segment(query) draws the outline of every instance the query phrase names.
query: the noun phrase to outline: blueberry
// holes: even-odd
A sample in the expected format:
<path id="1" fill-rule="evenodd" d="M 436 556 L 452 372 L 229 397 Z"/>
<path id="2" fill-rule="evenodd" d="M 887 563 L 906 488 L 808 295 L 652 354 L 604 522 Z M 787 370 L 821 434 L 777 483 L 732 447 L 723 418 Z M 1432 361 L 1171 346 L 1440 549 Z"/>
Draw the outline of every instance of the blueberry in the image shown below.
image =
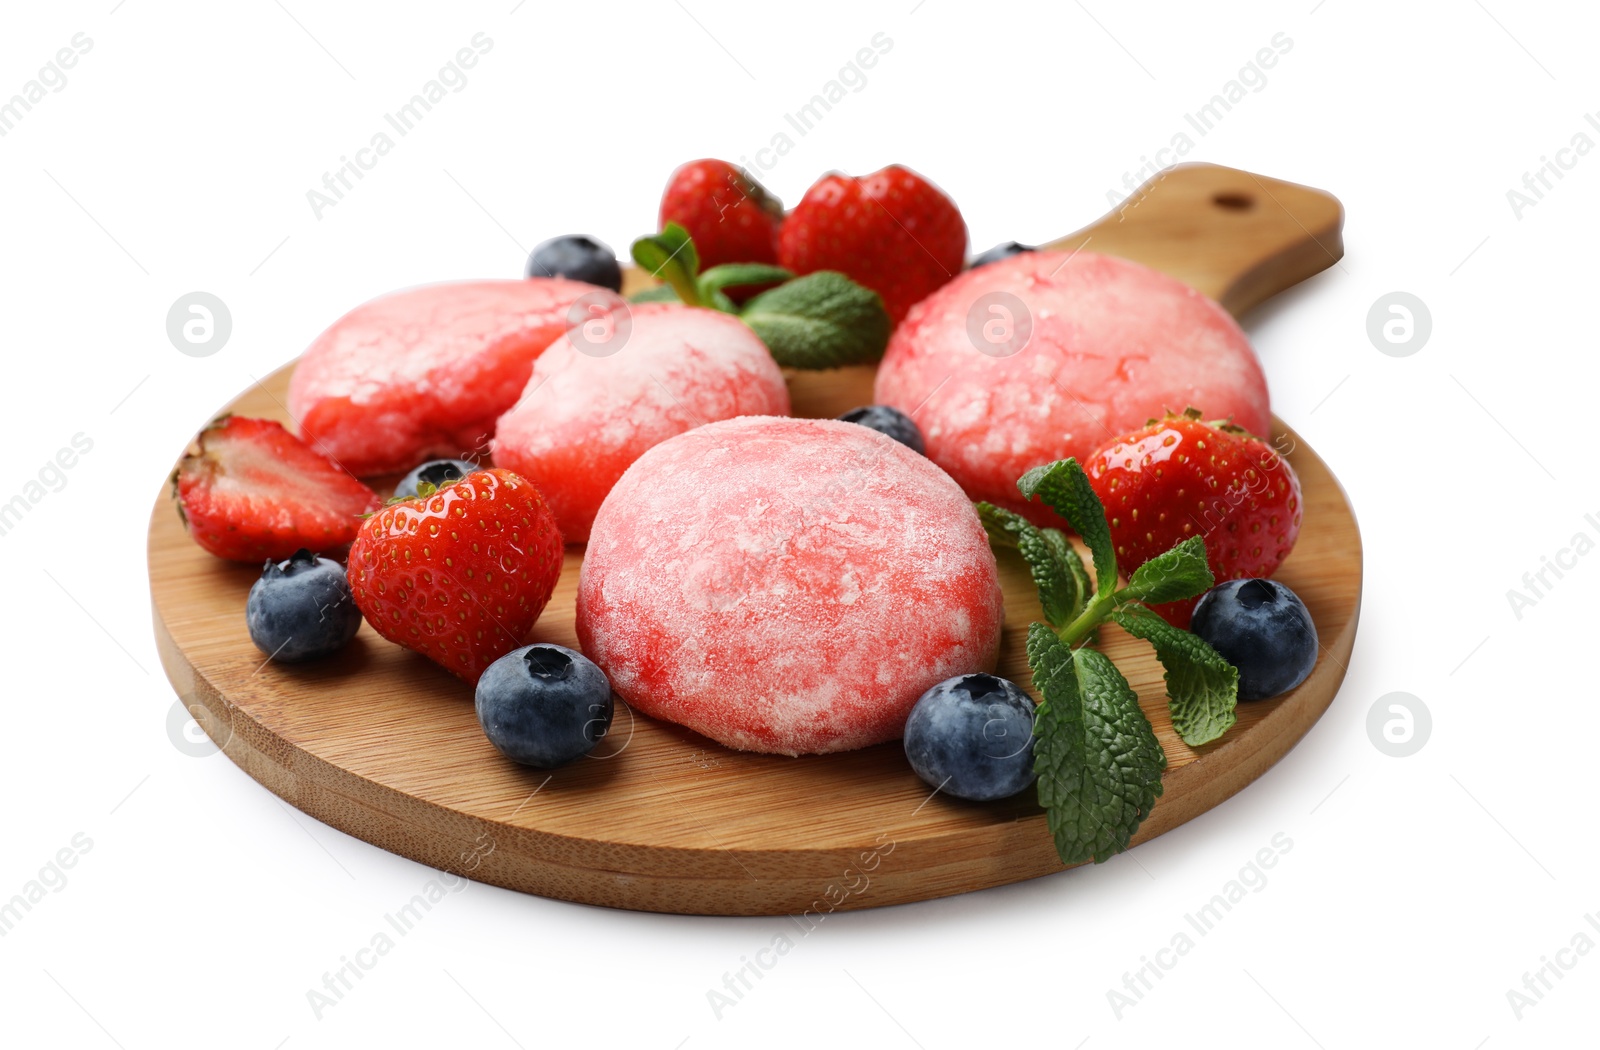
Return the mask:
<path id="1" fill-rule="evenodd" d="M 842 421 L 856 423 L 883 433 L 920 454 L 926 454 L 923 437 L 918 427 L 908 416 L 896 409 L 885 405 L 871 405 L 853 409 L 838 417 Z"/>
<path id="2" fill-rule="evenodd" d="M 488 739 L 503 755 L 519 763 L 542 768 L 555 768 L 589 752 L 608 731 L 614 710 L 610 684 L 599 667 L 575 650 L 548 643 L 525 646 L 502 657 L 488 667 L 476 686 L 475 703 L 478 719 Z"/>
<path id="3" fill-rule="evenodd" d="M 251 640 L 260 650 L 279 662 L 294 663 L 325 657 L 345 646 L 358 630 L 363 617 L 354 602 L 344 566 L 337 561 L 314 555 L 302 548 L 282 563 L 267 562 L 259 579 L 252 586 L 247 600 L 246 619 Z"/>
<path id="4" fill-rule="evenodd" d="M 421 464 L 408 473 L 396 487 L 393 495 L 397 498 L 415 498 L 418 494 L 418 485 L 423 482 L 433 485 L 436 490 L 456 481 L 481 468 L 472 462 L 458 459 L 436 459 Z"/>
<path id="5" fill-rule="evenodd" d="M 1319 649 L 1318 637 L 1311 615 L 1299 597 L 1287 587 L 1266 579 L 1248 579 L 1223 582 L 1203 595 L 1193 612 L 1190 628 L 1238 669 L 1240 678 L 1238 695 L 1240 700 L 1266 699 L 1284 693 L 1303 682 L 1315 665 Z"/>
<path id="6" fill-rule="evenodd" d="M 964 799 L 986 801 L 1013 796 L 1033 782 L 1033 725 L 1035 705 L 1026 693 L 1010 681 L 982 673 L 955 677 L 936 684 L 924 693 L 912 709 L 904 730 L 904 748 L 913 770 L 927 784 Z"/>
<path id="7" fill-rule="evenodd" d="M 1012 241 L 997 245 L 976 256 L 969 266 L 974 269 L 1022 253 L 1036 251 L 1034 247 Z"/>
<path id="8" fill-rule="evenodd" d="M 621 289 L 621 271 L 616 257 L 611 248 L 592 238 L 581 235 L 566 235 L 547 240 L 536 246 L 528 260 L 526 271 L 527 277 L 563 277 L 586 282 L 616 291 Z"/>

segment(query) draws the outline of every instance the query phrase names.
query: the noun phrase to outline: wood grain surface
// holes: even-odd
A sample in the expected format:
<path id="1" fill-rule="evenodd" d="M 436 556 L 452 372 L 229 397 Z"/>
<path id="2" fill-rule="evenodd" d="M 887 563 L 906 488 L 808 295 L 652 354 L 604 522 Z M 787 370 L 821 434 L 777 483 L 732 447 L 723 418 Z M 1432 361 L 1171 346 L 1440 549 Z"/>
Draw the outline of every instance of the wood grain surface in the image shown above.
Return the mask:
<path id="1" fill-rule="evenodd" d="M 978 804 L 934 794 L 910 771 L 898 742 L 844 754 L 795 758 L 734 752 L 673 725 L 638 716 L 619 703 L 611 734 L 593 755 L 552 773 L 519 767 L 499 757 L 476 724 L 470 688 L 427 661 L 382 640 L 366 625 L 342 654 L 321 663 L 293 666 L 267 662 L 247 637 L 243 603 L 259 568 L 222 562 L 192 544 L 164 490 L 152 511 L 148 547 L 156 635 L 166 673 L 205 730 L 234 762 L 273 792 L 310 815 L 392 852 L 481 881 L 550 897 L 623 908 L 697 914 L 793 914 L 812 924 L 832 911 L 922 900 L 1063 871 L 1031 791 L 1005 802 Z M 1171 731 L 1160 666 L 1147 646 L 1108 626 L 1101 643 L 1135 687 L 1169 759 L 1163 795 L 1133 841 L 1144 842 L 1223 802 L 1283 756 L 1310 728 L 1336 695 L 1354 642 L 1363 559 L 1356 522 L 1337 481 L 1311 449 L 1280 423 L 1275 436 L 1300 476 L 1306 501 L 1300 541 L 1277 577 L 1306 600 L 1324 647 L 1311 677 L 1290 695 L 1240 706 L 1238 723 L 1221 741 L 1191 750 Z M 1321 192 L 1224 168 L 1192 164 L 1166 171 L 1106 219 L 1056 245 L 1124 255 L 1179 276 L 1239 312 L 1333 263 L 1339 256 L 1339 202 Z M 831 416 L 872 400 L 870 368 L 790 375 L 796 415 Z M 1001 557 L 1007 619 L 998 673 L 1029 684 L 1023 645 L 1027 623 L 1040 615 L 1033 587 L 1019 560 Z M 569 547 L 561 583 L 530 638 L 575 647 L 574 596 L 582 549 Z M 226 407 L 290 423 L 286 408 L 287 367 Z"/>

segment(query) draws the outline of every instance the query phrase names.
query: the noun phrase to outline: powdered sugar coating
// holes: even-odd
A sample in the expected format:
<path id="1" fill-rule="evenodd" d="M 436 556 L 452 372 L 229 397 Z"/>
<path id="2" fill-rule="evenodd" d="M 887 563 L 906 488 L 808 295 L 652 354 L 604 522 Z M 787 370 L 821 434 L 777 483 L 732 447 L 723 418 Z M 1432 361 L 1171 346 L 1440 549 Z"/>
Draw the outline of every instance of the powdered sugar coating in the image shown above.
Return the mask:
<path id="1" fill-rule="evenodd" d="M 564 536 L 572 543 L 586 540 L 601 502 L 624 471 L 648 449 L 697 425 L 744 415 L 787 415 L 791 406 L 782 373 L 761 341 L 746 325 L 726 313 L 674 304 L 632 305 L 625 340 L 617 351 L 598 357 L 594 345 L 567 334 L 558 339 L 537 362 L 522 398 L 498 421 L 493 447 L 495 463 L 530 479 L 548 499 Z"/>
<path id="2" fill-rule="evenodd" d="M 892 439 L 865 427 L 829 420 L 754 417 L 709 424 L 660 444 L 639 458 L 609 493 L 595 521 L 579 580 L 576 629 L 585 652 L 606 671 L 616 692 L 643 713 L 681 724 L 732 748 L 794 755 L 847 750 L 896 739 L 920 693 L 943 678 L 993 668 L 1003 619 L 995 558 L 971 503 L 945 472 Z"/>
<path id="3" fill-rule="evenodd" d="M 1072 455 L 1082 460 L 1109 439 L 1142 426 L 1150 419 L 1194 405 L 1211 418 L 1228 418 L 1256 434 L 1269 434 L 1271 421 L 1266 381 L 1257 357 L 1240 328 L 1218 304 L 1176 279 L 1126 260 L 1082 251 L 1072 255 L 1042 251 L 1021 254 L 965 273 L 918 304 L 895 331 L 876 378 L 875 399 L 911 414 L 925 436 L 928 456 L 950 473 L 971 496 L 1025 512 L 1037 520 L 1059 525 L 1041 504 L 1022 504 L 1014 483 L 1027 469 Z M 1032 334 L 1024 349 L 1008 357 L 982 352 L 968 334 L 969 313 L 981 296 L 1002 291 L 1020 299 L 1031 317 Z M 979 309 L 985 319 L 1002 317 Z"/>
<path id="4" fill-rule="evenodd" d="M 521 280 L 487 280 L 425 286 L 392 293 L 359 306 L 334 323 L 312 343 L 296 367 L 290 384 L 289 411 L 302 424 L 303 436 L 353 472 L 362 475 L 404 471 L 431 457 L 480 454 L 496 418 L 514 402 L 525 386 L 535 358 L 570 325 L 569 314 L 579 297 L 595 296 L 599 302 L 623 302 L 614 292 L 558 277 Z"/>

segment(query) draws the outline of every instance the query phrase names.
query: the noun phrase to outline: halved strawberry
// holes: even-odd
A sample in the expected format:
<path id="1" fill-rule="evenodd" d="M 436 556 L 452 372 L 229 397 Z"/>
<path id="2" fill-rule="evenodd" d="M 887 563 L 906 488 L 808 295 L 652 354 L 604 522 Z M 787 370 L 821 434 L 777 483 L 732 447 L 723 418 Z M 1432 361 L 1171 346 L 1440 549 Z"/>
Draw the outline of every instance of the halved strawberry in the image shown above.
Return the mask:
<path id="1" fill-rule="evenodd" d="M 299 548 L 336 556 L 354 540 L 364 515 L 377 511 L 383 502 L 371 489 L 274 421 L 227 415 L 213 422 L 196 437 L 173 476 L 173 495 L 190 534 L 202 548 L 222 558 L 248 562 L 287 559 Z"/>

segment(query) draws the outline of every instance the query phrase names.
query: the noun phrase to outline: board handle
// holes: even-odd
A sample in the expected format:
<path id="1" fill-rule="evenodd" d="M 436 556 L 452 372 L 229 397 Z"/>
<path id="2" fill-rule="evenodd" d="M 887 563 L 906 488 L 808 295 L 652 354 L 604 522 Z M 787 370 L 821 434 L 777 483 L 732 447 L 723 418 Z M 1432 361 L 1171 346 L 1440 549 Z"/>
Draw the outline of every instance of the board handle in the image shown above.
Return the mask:
<path id="1" fill-rule="evenodd" d="M 1041 247 L 1071 252 L 1081 248 L 1129 259 L 1174 276 L 1214 299 L 1237 318 L 1274 295 L 1335 264 L 1342 256 L 1343 207 L 1334 196 L 1319 190 L 1218 165 L 1191 162 L 1166 169 L 1147 181 L 1111 212 L 1087 228 Z"/>

